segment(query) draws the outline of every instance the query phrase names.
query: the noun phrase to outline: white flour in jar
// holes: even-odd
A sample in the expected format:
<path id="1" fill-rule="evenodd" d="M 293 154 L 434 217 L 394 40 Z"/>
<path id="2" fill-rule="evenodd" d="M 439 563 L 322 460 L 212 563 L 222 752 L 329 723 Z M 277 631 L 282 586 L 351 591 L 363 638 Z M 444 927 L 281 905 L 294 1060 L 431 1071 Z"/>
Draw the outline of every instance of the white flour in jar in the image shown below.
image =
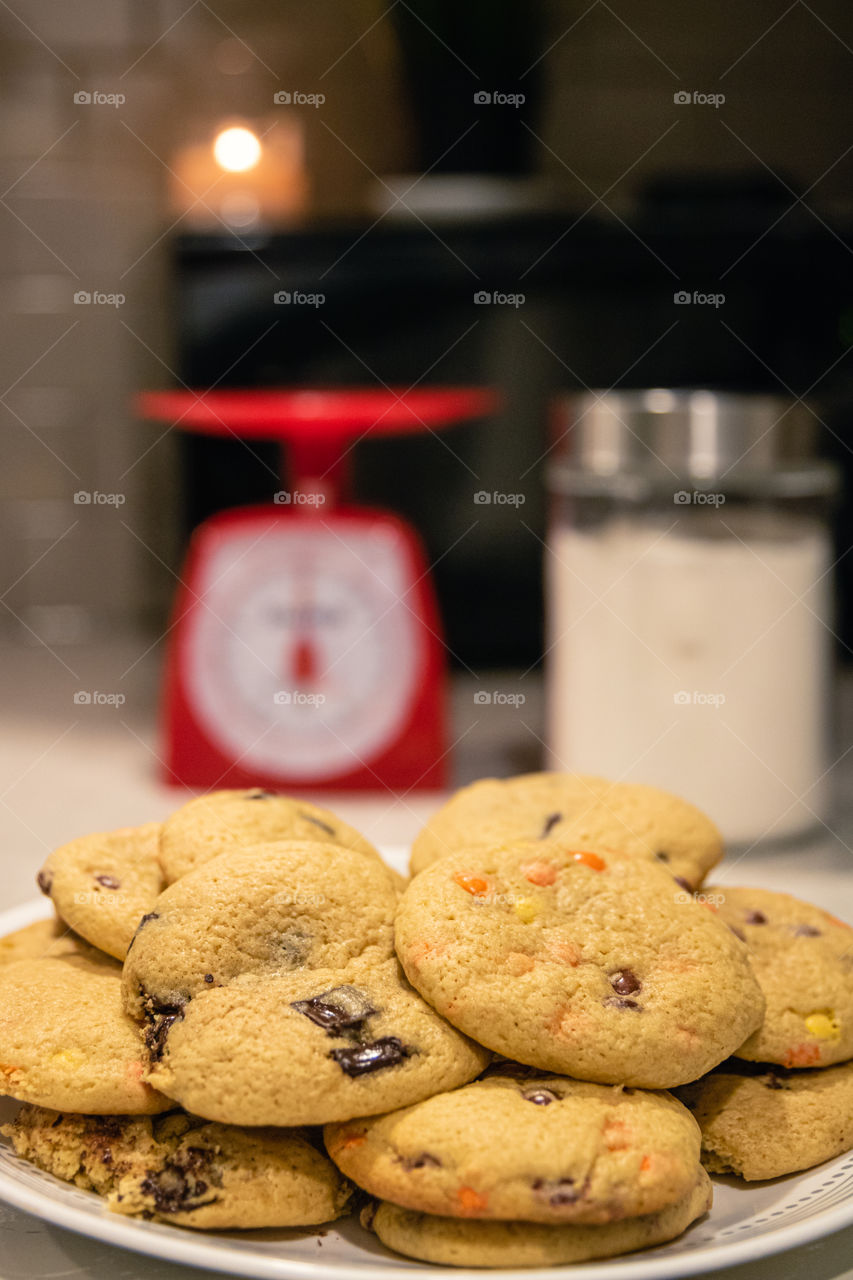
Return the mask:
<path id="1" fill-rule="evenodd" d="M 650 783 L 677 793 L 705 810 L 732 843 L 783 838 L 817 825 L 825 809 L 827 683 L 831 640 L 826 624 L 830 616 L 830 544 L 823 526 L 811 520 L 743 517 L 728 512 L 720 519 L 695 526 L 693 536 L 649 520 L 614 519 L 587 531 L 561 525 L 551 530 L 547 560 L 548 616 L 548 687 L 550 767 Z"/>

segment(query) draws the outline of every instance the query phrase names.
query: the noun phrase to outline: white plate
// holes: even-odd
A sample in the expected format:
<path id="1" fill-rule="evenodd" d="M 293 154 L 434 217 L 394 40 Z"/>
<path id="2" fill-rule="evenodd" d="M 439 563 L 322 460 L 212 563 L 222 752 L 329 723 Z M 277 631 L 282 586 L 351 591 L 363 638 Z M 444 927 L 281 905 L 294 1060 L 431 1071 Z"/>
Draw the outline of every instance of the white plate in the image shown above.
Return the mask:
<path id="1" fill-rule="evenodd" d="M 317 1232 L 286 1230 L 205 1233 L 126 1218 L 107 1212 L 99 1198 L 41 1172 L 14 1155 L 6 1141 L 0 1138 L 0 1199 L 48 1222 L 107 1243 L 159 1258 L 242 1276 L 286 1280 L 404 1280 L 418 1272 L 441 1276 L 442 1270 L 396 1256 L 350 1219 Z M 853 1223 L 853 1156 L 851 1152 L 806 1173 L 751 1186 L 734 1179 L 715 1179 L 715 1203 L 710 1214 L 669 1245 L 612 1260 L 540 1271 L 500 1271 L 509 1280 L 548 1275 L 553 1280 L 645 1280 L 694 1275 L 764 1257 L 816 1240 Z M 0 936 L 51 913 L 43 899 L 0 914 Z M 0 1099 L 0 1123 L 8 1122 L 19 1104 Z M 457 1269 L 451 1274 L 471 1280 L 482 1280 L 486 1272 Z M 766 872 L 743 877 L 754 883 L 772 883 Z M 406 865 L 403 855 L 387 855 L 401 869 Z M 833 896 L 830 885 L 814 898 Z"/>

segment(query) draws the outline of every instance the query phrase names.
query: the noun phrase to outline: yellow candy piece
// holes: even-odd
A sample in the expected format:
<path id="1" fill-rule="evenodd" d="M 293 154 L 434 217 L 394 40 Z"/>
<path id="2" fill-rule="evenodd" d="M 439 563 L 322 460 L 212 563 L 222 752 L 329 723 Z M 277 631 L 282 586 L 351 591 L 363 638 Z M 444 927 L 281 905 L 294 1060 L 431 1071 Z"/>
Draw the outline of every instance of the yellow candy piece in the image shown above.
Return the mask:
<path id="1" fill-rule="evenodd" d="M 51 1057 L 49 1061 L 52 1066 L 70 1067 L 75 1069 L 81 1066 L 85 1060 L 83 1054 L 77 1051 L 69 1050 L 65 1050 L 54 1053 Z"/>
<path id="2" fill-rule="evenodd" d="M 805 1026 L 809 1033 L 819 1039 L 838 1039 L 840 1035 L 840 1024 L 830 1011 L 819 1011 L 811 1014 L 805 1018 Z"/>
<path id="3" fill-rule="evenodd" d="M 521 899 L 515 903 L 514 910 L 517 916 L 525 923 L 531 922 L 540 912 L 540 908 L 537 902 L 532 899 Z"/>

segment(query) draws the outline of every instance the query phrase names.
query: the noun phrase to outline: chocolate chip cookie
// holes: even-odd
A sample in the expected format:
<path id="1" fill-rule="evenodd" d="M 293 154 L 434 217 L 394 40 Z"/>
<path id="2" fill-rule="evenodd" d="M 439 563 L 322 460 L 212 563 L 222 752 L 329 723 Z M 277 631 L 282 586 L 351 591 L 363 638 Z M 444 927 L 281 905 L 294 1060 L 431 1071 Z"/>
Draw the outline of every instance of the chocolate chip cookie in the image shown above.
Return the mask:
<path id="1" fill-rule="evenodd" d="M 117 962 L 103 955 L 71 954 L 49 958 L 18 960 L 0 967 L 0 1093 L 41 1106 L 90 1114 L 151 1114 L 174 1105 L 144 1081 L 144 1051 L 136 1027 L 123 1011 L 121 1001 L 121 969 Z"/>
<path id="2" fill-rule="evenodd" d="M 679 1202 L 659 1212 L 604 1225 L 550 1225 L 517 1221 L 472 1221 L 417 1212 L 385 1202 L 369 1205 L 361 1214 L 362 1225 L 372 1230 L 388 1248 L 423 1261 L 457 1267 L 539 1267 L 574 1263 L 610 1257 L 658 1245 L 676 1238 L 711 1208 L 713 1192 L 709 1178 L 701 1168 L 693 1190 Z"/>
<path id="3" fill-rule="evenodd" d="M 258 788 L 243 790 L 220 790 L 194 798 L 171 815 L 163 825 L 160 840 L 160 856 L 167 882 L 171 883 L 215 857 L 231 849 L 283 840 L 312 841 L 340 846 L 366 854 L 381 861 L 378 851 L 358 832 L 329 811 L 313 804 Z"/>
<path id="4" fill-rule="evenodd" d="M 397 951 L 410 981 L 444 1018 L 491 1049 L 543 1069 L 599 1082 L 665 1089 L 697 1078 L 726 1058 L 762 1023 L 765 1002 L 749 963 L 746 945 L 712 913 L 675 885 L 666 870 L 626 854 L 578 848 L 561 840 L 522 842 L 442 858 L 415 877 L 401 898 L 395 926 Z"/>
<path id="5" fill-rule="evenodd" d="M 522 1069 L 516 1074 L 493 1074 L 458 1089 L 383 1116 L 327 1126 L 324 1135 L 328 1153 L 343 1172 L 372 1195 L 410 1209 L 441 1216 L 538 1222 L 602 1224 L 661 1210 L 686 1196 L 696 1184 L 700 1145 L 699 1129 L 687 1110 L 670 1095 L 594 1084 Z"/>
<path id="6" fill-rule="evenodd" d="M 162 894 L 137 933 L 124 966 L 125 1007 L 144 1027 L 149 1059 L 147 1080 L 191 1111 L 223 1123 L 292 1125 L 320 1123 L 394 1109 L 470 1080 L 482 1070 L 490 1056 L 438 1016 L 405 982 L 393 952 L 393 919 L 397 897 L 389 871 L 376 858 L 314 841 L 284 841 L 228 852 L 182 877 Z"/>
<path id="7" fill-rule="evenodd" d="M 719 831 L 701 811 L 678 797 L 647 785 L 611 782 L 599 777 L 554 773 L 535 773 L 502 779 L 482 779 L 458 791 L 436 812 L 412 844 L 411 869 L 413 876 L 437 859 L 457 851 L 498 845 L 516 839 L 559 839 L 577 848 L 610 848 L 664 865 L 688 889 L 699 887 L 708 871 L 722 858 L 723 848 Z"/>
<path id="8" fill-rule="evenodd" d="M 853 1058 L 853 929 L 827 912 L 782 892 L 722 886 L 707 891 L 717 904 L 719 917 L 747 944 L 753 969 L 767 1000 L 764 1021 L 736 1051 L 738 1057 L 753 1061 L 777 1063 L 790 1068 L 823 1067 Z"/>
<path id="9" fill-rule="evenodd" d="M 678 1090 L 678 1096 L 693 1112 L 702 1132 L 702 1161 L 711 1173 L 736 1173 L 748 1181 L 775 1178 L 817 1165 L 853 1148 L 853 1062 L 817 1070 L 795 1070 L 731 1061 L 704 1078 Z"/>
<path id="10" fill-rule="evenodd" d="M 153 1119 L 122 1116 L 83 1116 L 24 1105 L 12 1123 L 2 1129 L 18 1154 L 52 1175 L 104 1196 L 110 1211 L 200 1229 L 238 1229 L 303 1226 L 331 1221 L 344 1213 L 352 1192 L 331 1162 L 301 1132 L 263 1129 L 247 1130 L 205 1122 L 176 1111 Z"/>
<path id="11" fill-rule="evenodd" d="M 99 949 L 122 960 L 139 921 L 166 885 L 159 861 L 160 823 L 149 824 L 85 836 L 62 846 L 51 854 L 36 877 L 39 888 L 51 899 L 60 917 L 75 931 Z"/>

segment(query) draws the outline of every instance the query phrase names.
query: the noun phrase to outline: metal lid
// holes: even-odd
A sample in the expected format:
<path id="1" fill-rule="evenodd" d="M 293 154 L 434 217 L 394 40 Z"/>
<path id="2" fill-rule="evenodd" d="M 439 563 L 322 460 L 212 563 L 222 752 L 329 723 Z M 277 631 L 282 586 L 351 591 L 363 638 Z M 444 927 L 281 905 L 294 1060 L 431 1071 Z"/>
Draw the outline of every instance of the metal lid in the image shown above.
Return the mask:
<path id="1" fill-rule="evenodd" d="M 702 484 L 717 480 L 741 481 L 774 472 L 804 469 L 828 477 L 833 468 L 815 462 L 816 420 L 803 404 L 784 397 L 659 388 L 644 390 L 576 393 L 557 401 L 552 473 L 568 469 L 585 474 L 589 479 L 633 475 L 672 479 L 676 477 Z"/>

